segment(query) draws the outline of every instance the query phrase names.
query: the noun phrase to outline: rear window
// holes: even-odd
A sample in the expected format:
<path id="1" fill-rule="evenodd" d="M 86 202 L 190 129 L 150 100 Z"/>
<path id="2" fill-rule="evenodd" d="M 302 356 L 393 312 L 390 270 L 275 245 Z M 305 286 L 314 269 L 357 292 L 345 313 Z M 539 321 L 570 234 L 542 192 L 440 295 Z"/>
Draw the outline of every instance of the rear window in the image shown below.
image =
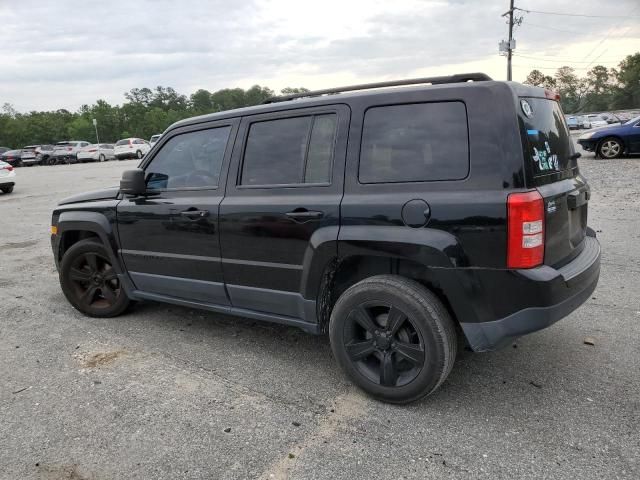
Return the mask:
<path id="1" fill-rule="evenodd" d="M 129 143 L 129 139 L 123 139 L 125 140 L 121 140 L 116 143 L 116 146 L 128 145 Z"/>
<path id="2" fill-rule="evenodd" d="M 522 126 L 526 140 L 524 147 L 525 159 L 532 164 L 534 176 L 538 177 L 564 171 L 574 167 L 576 161 L 569 159 L 573 153 L 571 145 L 570 134 L 558 102 L 539 98 L 521 98 L 519 109 Z"/>
<path id="3" fill-rule="evenodd" d="M 466 108 L 462 102 L 446 102 L 397 105 L 370 108 L 365 115 L 363 129 L 359 170 L 359 179 L 361 183 L 383 183 L 455 180 L 466 178 L 469 170 L 469 146 Z"/>

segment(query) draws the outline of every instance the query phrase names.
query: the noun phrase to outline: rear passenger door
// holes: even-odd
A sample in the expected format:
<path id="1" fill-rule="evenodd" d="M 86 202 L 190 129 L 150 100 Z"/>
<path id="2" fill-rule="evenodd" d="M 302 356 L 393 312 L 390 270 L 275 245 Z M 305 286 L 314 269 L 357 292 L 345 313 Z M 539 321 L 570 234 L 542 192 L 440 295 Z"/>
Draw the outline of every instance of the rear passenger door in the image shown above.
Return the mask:
<path id="1" fill-rule="evenodd" d="M 220 235 L 225 283 L 233 306 L 300 319 L 310 319 L 315 313 L 315 298 L 306 299 L 302 288 L 304 272 L 309 270 L 311 260 L 321 255 L 335 256 L 339 224 L 339 211 L 343 190 L 344 165 L 349 121 L 349 108 L 342 104 L 245 117 L 241 123 L 228 178 L 226 195 L 220 207 Z"/>

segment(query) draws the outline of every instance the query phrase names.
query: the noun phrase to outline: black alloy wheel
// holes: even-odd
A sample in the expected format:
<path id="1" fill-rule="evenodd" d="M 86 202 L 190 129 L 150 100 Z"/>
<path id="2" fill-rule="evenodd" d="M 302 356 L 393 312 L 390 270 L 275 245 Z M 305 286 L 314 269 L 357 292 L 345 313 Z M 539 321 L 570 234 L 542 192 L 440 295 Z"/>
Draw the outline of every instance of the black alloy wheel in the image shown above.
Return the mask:
<path id="1" fill-rule="evenodd" d="M 425 362 L 425 346 L 417 329 L 408 316 L 397 307 L 373 301 L 362 304 L 352 310 L 346 321 L 344 342 L 347 353 L 359 372 L 373 382 L 386 387 L 394 387 L 408 384 L 417 377 Z"/>
<path id="2" fill-rule="evenodd" d="M 390 403 L 407 403 L 433 393 L 444 381 L 453 367 L 457 351 L 457 338 L 454 322 L 448 311 L 437 296 L 423 285 L 409 278 L 386 274 L 369 277 L 353 285 L 341 294 L 333 308 L 329 324 L 329 333 L 332 349 L 337 362 L 346 374 L 355 384 L 374 397 Z"/>
<path id="3" fill-rule="evenodd" d="M 62 260 L 60 271 L 60 277 L 62 289 L 70 303 L 80 311 L 90 316 L 101 317 L 110 317 L 118 315 L 128 307 L 130 301 L 123 288 L 106 250 L 102 244 L 94 240 L 83 240 L 73 245 L 65 254 Z"/>

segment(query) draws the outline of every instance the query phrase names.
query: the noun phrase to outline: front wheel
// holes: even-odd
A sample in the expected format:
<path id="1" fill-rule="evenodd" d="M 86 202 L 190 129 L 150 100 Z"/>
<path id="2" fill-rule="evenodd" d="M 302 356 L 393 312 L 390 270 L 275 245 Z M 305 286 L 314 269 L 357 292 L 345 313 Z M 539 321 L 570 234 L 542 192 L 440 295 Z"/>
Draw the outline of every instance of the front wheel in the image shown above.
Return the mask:
<path id="1" fill-rule="evenodd" d="M 139 150 L 137 151 L 136 152 L 136 157 L 137 159 L 141 159 L 143 156 L 142 152 Z"/>
<path id="2" fill-rule="evenodd" d="M 609 138 L 605 138 L 600 144 L 598 148 L 598 152 L 600 156 L 606 159 L 612 159 L 620 157 L 622 154 L 624 149 L 622 143 L 616 138 L 611 137 Z"/>
<path id="3" fill-rule="evenodd" d="M 337 362 L 352 381 L 372 396 L 391 403 L 408 403 L 430 394 L 436 390 L 447 377 L 453 365 L 457 350 L 457 342 L 454 323 L 446 309 L 437 297 L 425 287 L 413 280 L 391 275 L 379 275 L 364 280 L 352 286 L 338 299 L 331 315 L 329 330 L 332 349 Z"/>
<path id="4" fill-rule="evenodd" d="M 107 159 L 106 158 L 104 154 L 100 154 L 99 157 L 99 162 L 103 162 Z"/>
<path id="5" fill-rule="evenodd" d="M 60 281 L 63 292 L 70 303 L 81 312 L 91 317 L 112 317 L 117 316 L 124 312 L 131 302 L 127 296 L 114 269 L 107 251 L 103 244 L 97 241 L 88 239 L 79 242 L 70 247 L 64 255 L 60 266 Z"/>

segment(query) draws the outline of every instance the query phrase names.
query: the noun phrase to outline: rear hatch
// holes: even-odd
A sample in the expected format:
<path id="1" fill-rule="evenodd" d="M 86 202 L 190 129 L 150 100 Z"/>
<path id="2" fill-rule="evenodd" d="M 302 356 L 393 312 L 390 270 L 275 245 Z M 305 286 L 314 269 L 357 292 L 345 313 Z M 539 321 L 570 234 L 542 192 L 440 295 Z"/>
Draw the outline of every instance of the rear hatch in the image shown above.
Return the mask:
<path id="1" fill-rule="evenodd" d="M 38 147 L 32 146 L 34 147 L 29 146 L 28 147 L 24 147 L 21 152 L 21 157 L 24 163 L 24 161 L 32 160 L 36 158 L 36 148 Z"/>
<path id="2" fill-rule="evenodd" d="M 518 108 L 527 176 L 527 185 L 538 190 L 544 199 L 545 219 L 545 237 L 544 264 L 559 267 L 570 261 L 582 251 L 586 234 L 588 202 L 590 195 L 589 185 L 579 172 L 574 146 L 563 114 L 558 102 L 552 99 L 532 97 L 520 97 Z"/>

